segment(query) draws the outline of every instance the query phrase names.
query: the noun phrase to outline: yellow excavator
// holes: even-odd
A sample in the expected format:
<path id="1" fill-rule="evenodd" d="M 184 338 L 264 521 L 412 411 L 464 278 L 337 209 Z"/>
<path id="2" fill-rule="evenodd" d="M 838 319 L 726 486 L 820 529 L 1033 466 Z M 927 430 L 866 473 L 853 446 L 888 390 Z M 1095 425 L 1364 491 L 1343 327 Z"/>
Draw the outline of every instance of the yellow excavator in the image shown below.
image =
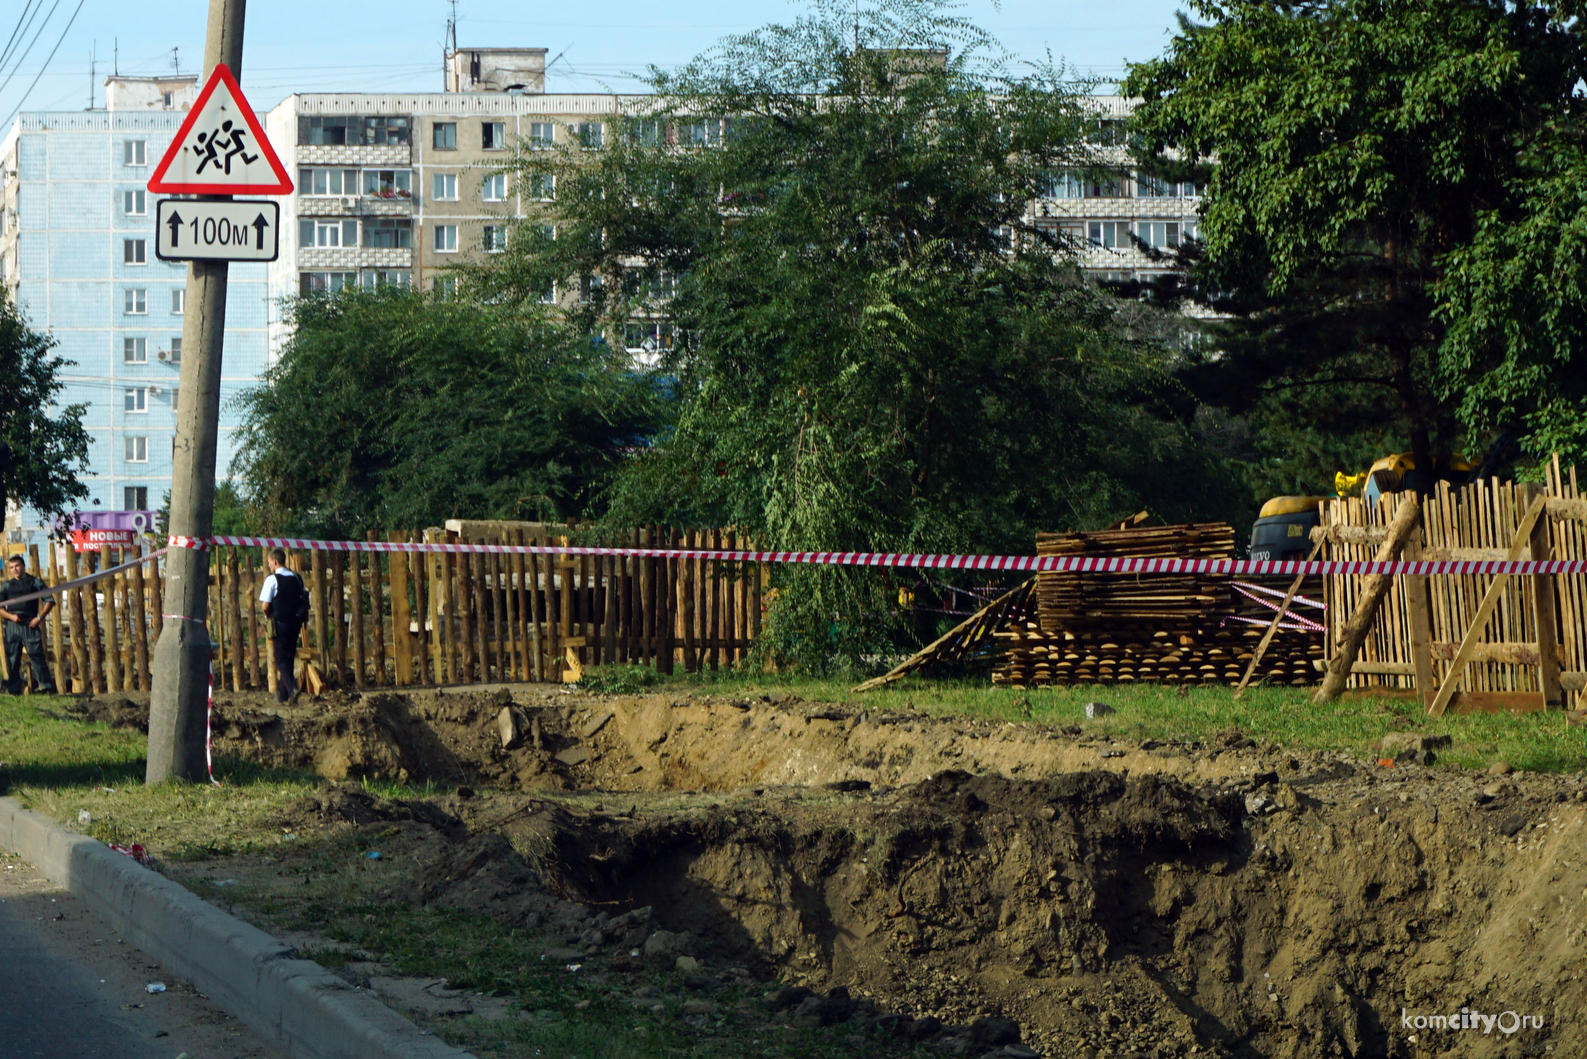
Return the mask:
<path id="1" fill-rule="evenodd" d="M 1250 559 L 1260 561 L 1305 560 L 1311 549 L 1310 530 L 1319 524 L 1321 503 L 1334 497 L 1318 496 L 1281 496 L 1267 500 L 1251 530 Z M 1396 453 L 1379 459 L 1365 472 L 1355 475 L 1335 473 L 1336 496 L 1361 495 L 1368 504 L 1375 504 L 1382 495 L 1420 487 L 1420 482 L 1411 453 Z M 1477 469 L 1461 455 L 1455 454 L 1439 462 L 1436 478 L 1440 480 L 1469 481 Z"/>

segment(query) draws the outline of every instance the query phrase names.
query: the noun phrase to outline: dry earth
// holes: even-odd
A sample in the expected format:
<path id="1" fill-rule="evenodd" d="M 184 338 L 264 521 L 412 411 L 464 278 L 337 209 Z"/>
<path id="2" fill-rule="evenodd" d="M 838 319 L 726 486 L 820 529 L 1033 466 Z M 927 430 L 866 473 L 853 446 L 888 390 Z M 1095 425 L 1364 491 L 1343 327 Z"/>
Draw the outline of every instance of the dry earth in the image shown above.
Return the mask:
<path id="1" fill-rule="evenodd" d="M 1587 1056 L 1586 788 L 1580 776 L 1492 775 L 1417 764 L 1408 751 L 1393 767 L 1257 744 L 1231 730 L 1216 745 L 1113 742 L 1070 729 L 977 722 L 804 703 L 791 698 L 613 697 L 534 687 L 493 692 L 344 695 L 284 709 L 256 698 L 221 696 L 215 723 L 217 751 L 342 779 L 432 781 L 455 793 L 391 803 L 336 782 L 295 808 L 285 827 L 379 828 L 420 866 L 411 886 L 392 887 L 388 899 L 440 903 L 566 934 L 567 955 L 621 973 L 634 961 L 689 959 L 754 980 L 797 983 L 768 995 L 770 1010 L 814 1026 L 859 1017 L 952 1054 L 1083 1056 Z M 96 717 L 138 724 L 137 706 L 94 699 Z M 551 791 L 602 792 L 597 803 L 550 796 Z"/>

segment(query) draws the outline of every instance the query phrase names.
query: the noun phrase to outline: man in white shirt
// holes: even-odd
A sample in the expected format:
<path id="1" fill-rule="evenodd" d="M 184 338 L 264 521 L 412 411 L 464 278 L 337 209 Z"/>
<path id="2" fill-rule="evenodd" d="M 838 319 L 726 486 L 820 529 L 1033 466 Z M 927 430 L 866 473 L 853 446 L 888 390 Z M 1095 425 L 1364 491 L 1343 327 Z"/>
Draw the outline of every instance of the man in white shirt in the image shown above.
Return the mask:
<path id="1" fill-rule="evenodd" d="M 272 549 L 266 560 L 270 573 L 264 581 L 259 597 L 264 612 L 273 622 L 273 660 L 278 673 L 278 702 L 287 703 L 300 691 L 294 675 L 295 653 L 299 634 L 308 616 L 308 594 L 301 577 L 285 565 L 287 557 L 283 549 Z"/>

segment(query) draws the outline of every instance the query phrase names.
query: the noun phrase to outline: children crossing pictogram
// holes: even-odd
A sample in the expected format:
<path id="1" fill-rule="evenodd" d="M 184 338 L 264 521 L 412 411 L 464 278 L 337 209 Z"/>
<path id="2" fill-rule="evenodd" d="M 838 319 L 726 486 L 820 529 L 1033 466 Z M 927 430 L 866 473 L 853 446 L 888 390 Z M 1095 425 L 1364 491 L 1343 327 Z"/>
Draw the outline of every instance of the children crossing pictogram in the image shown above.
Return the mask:
<path id="1" fill-rule="evenodd" d="M 147 185 L 151 192 L 178 194 L 287 194 L 294 186 L 227 66 L 217 65 Z"/>

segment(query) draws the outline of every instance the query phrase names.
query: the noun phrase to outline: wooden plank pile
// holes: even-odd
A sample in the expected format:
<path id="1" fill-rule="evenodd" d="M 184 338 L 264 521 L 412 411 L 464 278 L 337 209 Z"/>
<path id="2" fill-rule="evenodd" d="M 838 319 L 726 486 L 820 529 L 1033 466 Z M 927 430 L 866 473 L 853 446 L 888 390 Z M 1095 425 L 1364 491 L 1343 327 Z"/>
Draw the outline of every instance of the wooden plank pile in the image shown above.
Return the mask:
<path id="1" fill-rule="evenodd" d="M 1035 619 L 1011 623 L 996 634 L 1004 649 L 991 674 L 995 686 L 1023 687 L 1094 683 L 1237 684 L 1272 612 L 1238 591 L 1230 574 L 1147 574 L 1043 573 L 1037 577 Z M 1037 535 L 1038 554 L 1093 557 L 1234 558 L 1234 529 L 1224 522 L 1161 527 L 1118 528 L 1099 532 Z M 1320 634 L 1281 628 L 1264 656 L 1254 681 L 1303 687 L 1318 679 L 1311 659 L 1323 657 Z"/>

